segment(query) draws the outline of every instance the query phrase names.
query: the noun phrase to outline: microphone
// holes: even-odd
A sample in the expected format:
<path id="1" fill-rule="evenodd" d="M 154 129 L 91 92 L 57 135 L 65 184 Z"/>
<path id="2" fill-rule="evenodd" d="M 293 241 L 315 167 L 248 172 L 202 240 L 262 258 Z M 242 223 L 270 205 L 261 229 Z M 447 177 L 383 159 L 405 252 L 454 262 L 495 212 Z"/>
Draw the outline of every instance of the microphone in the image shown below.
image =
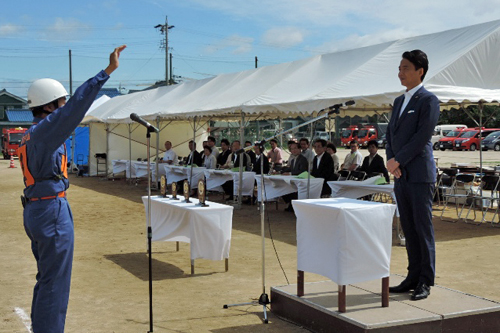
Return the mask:
<path id="1" fill-rule="evenodd" d="M 158 134 L 159 130 L 156 127 L 152 125 L 141 117 L 135 113 L 131 113 L 133 114 L 130 114 L 130 119 L 144 126 L 148 129 L 149 132 L 157 132 Z"/>
<path id="2" fill-rule="evenodd" d="M 159 132 L 159 130 L 148 122 L 135 113 L 131 113 L 133 114 L 130 114 L 130 119 L 144 126 L 151 132 Z"/>
<path id="3" fill-rule="evenodd" d="M 350 106 L 355 104 L 355 102 L 354 100 L 350 100 L 343 103 L 336 104 L 329 107 L 323 110 L 329 110 L 328 114 L 338 114 L 339 112 L 339 108 L 345 106 Z"/>

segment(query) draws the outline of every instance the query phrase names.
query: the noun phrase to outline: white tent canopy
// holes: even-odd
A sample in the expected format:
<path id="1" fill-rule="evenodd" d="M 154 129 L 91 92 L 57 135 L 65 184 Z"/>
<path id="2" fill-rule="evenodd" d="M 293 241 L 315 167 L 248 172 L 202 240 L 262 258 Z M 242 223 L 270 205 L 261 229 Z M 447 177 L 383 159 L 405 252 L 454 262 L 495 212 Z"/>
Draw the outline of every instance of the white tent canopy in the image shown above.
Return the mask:
<path id="1" fill-rule="evenodd" d="M 90 113 L 88 119 L 111 123 L 129 122 L 129 114 L 136 113 L 150 120 L 159 119 L 184 119 L 196 116 L 218 117 L 243 112 L 248 115 L 261 114 L 267 117 L 284 117 L 295 114 L 308 115 L 332 105 L 353 99 L 357 104 L 344 112 L 348 114 L 363 112 L 390 110 L 390 104 L 404 90 L 397 77 L 398 67 L 403 51 L 423 49 L 429 57 L 430 67 L 424 82 L 427 88 L 435 93 L 443 104 L 480 101 L 495 102 L 500 101 L 500 69 L 498 58 L 500 51 L 500 20 L 482 24 L 350 50 L 320 55 L 297 61 L 234 73 L 219 75 L 211 78 L 163 87 L 113 98 Z"/>

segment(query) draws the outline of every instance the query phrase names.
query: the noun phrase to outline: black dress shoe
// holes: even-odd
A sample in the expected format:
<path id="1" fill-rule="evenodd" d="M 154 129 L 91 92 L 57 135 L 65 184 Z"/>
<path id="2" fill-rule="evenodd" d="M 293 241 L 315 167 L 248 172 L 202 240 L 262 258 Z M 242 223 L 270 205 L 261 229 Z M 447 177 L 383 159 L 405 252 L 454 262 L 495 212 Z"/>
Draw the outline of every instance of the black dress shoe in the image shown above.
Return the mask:
<path id="1" fill-rule="evenodd" d="M 389 288 L 389 292 L 394 293 L 405 293 L 416 288 L 418 284 L 417 282 L 414 282 L 408 279 L 404 279 L 398 286 L 390 287 Z"/>
<path id="2" fill-rule="evenodd" d="M 419 282 L 413 293 L 411 297 L 411 300 L 417 300 L 426 299 L 430 294 L 430 286 L 427 285 L 427 284 Z"/>

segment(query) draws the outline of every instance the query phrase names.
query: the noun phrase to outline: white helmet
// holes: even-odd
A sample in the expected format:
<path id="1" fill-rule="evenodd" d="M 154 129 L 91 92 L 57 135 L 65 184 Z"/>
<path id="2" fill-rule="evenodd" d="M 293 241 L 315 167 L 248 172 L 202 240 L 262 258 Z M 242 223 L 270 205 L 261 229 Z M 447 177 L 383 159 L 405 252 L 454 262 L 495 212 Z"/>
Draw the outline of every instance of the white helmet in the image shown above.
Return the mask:
<path id="1" fill-rule="evenodd" d="M 32 108 L 45 105 L 51 102 L 60 98 L 68 95 L 66 90 L 61 83 L 55 80 L 48 78 L 40 79 L 33 82 L 30 87 L 28 91 L 28 104 L 30 108 Z"/>

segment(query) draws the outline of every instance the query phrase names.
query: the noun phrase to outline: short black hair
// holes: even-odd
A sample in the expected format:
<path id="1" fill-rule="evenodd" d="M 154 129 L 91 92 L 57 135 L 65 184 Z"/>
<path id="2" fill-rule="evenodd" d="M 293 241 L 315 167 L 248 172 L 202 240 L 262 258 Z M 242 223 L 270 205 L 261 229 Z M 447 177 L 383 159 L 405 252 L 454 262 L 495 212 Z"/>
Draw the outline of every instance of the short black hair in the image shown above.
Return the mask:
<path id="1" fill-rule="evenodd" d="M 213 136 L 208 136 L 207 140 L 215 143 L 216 141 L 215 137 Z"/>
<path id="2" fill-rule="evenodd" d="M 353 140 L 351 142 L 350 140 L 350 145 L 355 144 L 358 146 L 359 146 L 359 143 L 357 141 Z"/>
<path id="3" fill-rule="evenodd" d="M 211 152 L 212 152 L 212 148 L 210 146 L 206 145 L 203 147 L 204 150 L 207 149 Z"/>
<path id="4" fill-rule="evenodd" d="M 327 145 L 327 141 L 323 139 L 318 139 L 314 142 L 316 143 L 320 143 L 322 147 L 326 147 Z"/>
<path id="5" fill-rule="evenodd" d="M 228 147 L 230 145 L 229 140 L 225 138 L 224 137 L 221 141 L 221 145 L 223 143 L 227 145 Z"/>
<path id="6" fill-rule="evenodd" d="M 300 142 L 305 141 L 308 146 L 309 144 L 309 140 L 306 138 L 302 138 L 298 141 Z"/>
<path id="7" fill-rule="evenodd" d="M 290 145 L 294 143 L 298 143 L 294 140 L 289 140 L 287 144 L 288 145 Z"/>
<path id="8" fill-rule="evenodd" d="M 246 142 L 245 140 L 245 146 L 248 142 L 248 144 L 252 145 L 251 141 L 247 140 Z"/>
<path id="9" fill-rule="evenodd" d="M 274 142 L 274 143 L 278 144 L 277 140 L 275 139 L 271 139 L 270 142 Z"/>
<path id="10" fill-rule="evenodd" d="M 294 141 L 289 141 L 289 144 L 288 144 L 291 149 L 292 144 L 293 145 L 296 145 L 298 149 L 299 147 L 300 149 L 299 143 L 298 143 Z"/>
<path id="11" fill-rule="evenodd" d="M 333 150 L 335 154 L 337 151 L 336 146 L 332 143 L 328 143 L 327 146 L 327 148 L 329 148 Z"/>
<path id="12" fill-rule="evenodd" d="M 191 140 L 188 142 L 193 144 L 193 147 L 196 147 L 196 142 L 195 142 L 192 140 Z"/>
<path id="13" fill-rule="evenodd" d="M 375 140 L 371 140 L 367 143 L 367 147 L 370 147 L 368 146 L 373 145 L 377 148 L 378 148 L 378 142 Z"/>
<path id="14" fill-rule="evenodd" d="M 423 74 L 421 77 L 421 81 L 423 81 L 428 70 L 428 59 L 426 54 L 422 51 L 417 49 L 412 51 L 407 51 L 402 54 L 402 58 L 407 60 L 411 62 L 415 67 L 416 70 L 423 68 Z"/>

